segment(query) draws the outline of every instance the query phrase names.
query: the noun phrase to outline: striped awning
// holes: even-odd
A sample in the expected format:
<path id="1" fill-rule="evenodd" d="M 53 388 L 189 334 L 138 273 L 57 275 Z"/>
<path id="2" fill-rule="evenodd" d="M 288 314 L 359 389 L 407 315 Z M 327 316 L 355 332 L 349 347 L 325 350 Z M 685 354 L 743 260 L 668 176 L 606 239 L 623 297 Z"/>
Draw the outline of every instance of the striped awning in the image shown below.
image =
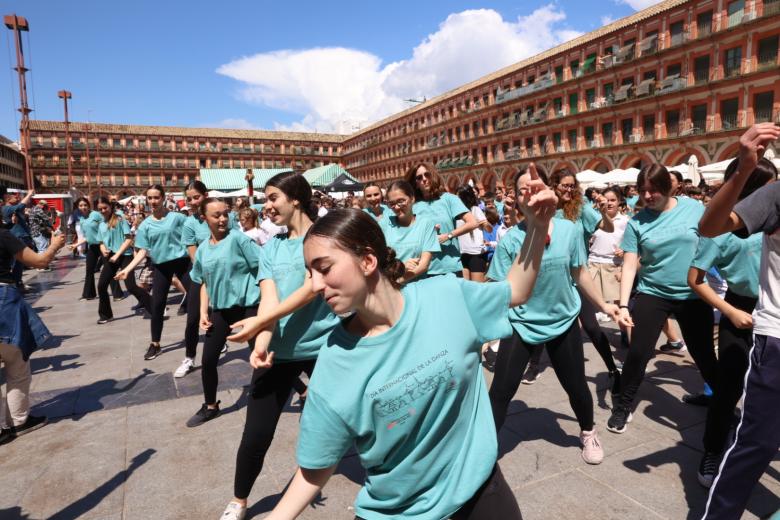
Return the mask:
<path id="1" fill-rule="evenodd" d="M 338 176 L 344 174 L 351 180 L 355 182 L 360 182 L 338 164 L 330 164 L 327 165 L 307 170 L 303 175 L 312 187 L 317 188 L 326 186 L 333 182 Z"/>
<path id="2" fill-rule="evenodd" d="M 247 183 L 245 177 L 249 169 L 241 168 L 234 168 L 230 169 L 200 169 L 199 177 L 209 190 L 216 190 L 231 191 L 246 188 Z M 293 171 L 290 169 L 265 169 L 251 168 L 254 176 L 253 183 L 253 188 L 259 190 L 264 188 L 267 181 L 277 174 L 284 172 Z"/>

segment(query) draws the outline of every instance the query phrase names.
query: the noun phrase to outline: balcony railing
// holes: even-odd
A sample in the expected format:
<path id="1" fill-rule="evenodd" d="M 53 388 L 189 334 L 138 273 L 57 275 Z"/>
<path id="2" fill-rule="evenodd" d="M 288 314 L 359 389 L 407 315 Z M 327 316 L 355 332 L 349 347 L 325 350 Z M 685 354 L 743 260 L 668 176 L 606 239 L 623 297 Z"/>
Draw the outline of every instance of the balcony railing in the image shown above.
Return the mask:
<path id="1" fill-rule="evenodd" d="M 741 71 L 741 63 L 737 62 L 729 62 L 727 61 L 724 65 L 724 77 L 727 78 L 734 77 L 739 75 Z"/>
<path id="2" fill-rule="evenodd" d="M 765 107 L 758 108 L 758 107 L 754 109 L 755 123 L 770 122 L 772 121 L 772 107 L 763 108 Z"/>
<path id="3" fill-rule="evenodd" d="M 671 47 L 683 44 L 686 41 L 687 37 L 687 33 L 683 32 L 679 32 L 681 33 L 672 34 L 670 40 L 670 47 Z"/>
<path id="4" fill-rule="evenodd" d="M 655 85 L 655 78 L 651 78 L 641 82 L 637 87 L 636 92 L 636 97 L 640 97 L 649 95 L 653 94 L 654 89 Z"/>
<path id="5" fill-rule="evenodd" d="M 658 35 L 654 35 L 646 38 L 640 43 L 640 52 L 642 56 L 650 55 L 656 53 L 658 49 Z"/>
<path id="6" fill-rule="evenodd" d="M 546 76 L 533 83 L 507 91 L 499 91 L 496 96 L 495 101 L 496 104 L 504 103 L 531 93 L 545 89 L 554 85 L 555 81 L 554 77 Z"/>
<path id="7" fill-rule="evenodd" d="M 727 130 L 737 128 L 738 124 L 738 113 L 730 113 L 728 114 L 722 114 L 721 119 L 722 125 L 722 129 Z"/>
<path id="8" fill-rule="evenodd" d="M 635 44 L 631 43 L 620 48 L 616 54 L 613 63 L 623 63 L 632 60 L 635 56 Z"/>
<path id="9" fill-rule="evenodd" d="M 730 28 L 734 27 L 742 23 L 744 15 L 744 9 L 741 9 L 733 13 L 728 16 L 728 22 L 727 27 Z"/>
<path id="10" fill-rule="evenodd" d="M 671 92 L 677 91 L 687 87 L 687 79 L 679 77 L 680 76 L 676 74 L 666 78 L 661 82 L 660 87 L 657 93 L 661 94 L 665 94 Z"/>
<path id="11" fill-rule="evenodd" d="M 763 16 L 772 16 L 780 13 L 780 0 L 764 0 L 763 7 Z"/>
<path id="12" fill-rule="evenodd" d="M 709 68 L 705 69 L 696 69 L 694 72 L 694 78 L 695 84 L 701 84 L 709 82 L 710 78 L 710 73 Z"/>
<path id="13" fill-rule="evenodd" d="M 777 62 L 777 55 L 778 49 L 774 48 L 762 52 L 758 54 L 758 65 L 759 69 L 763 70 L 775 66 Z"/>

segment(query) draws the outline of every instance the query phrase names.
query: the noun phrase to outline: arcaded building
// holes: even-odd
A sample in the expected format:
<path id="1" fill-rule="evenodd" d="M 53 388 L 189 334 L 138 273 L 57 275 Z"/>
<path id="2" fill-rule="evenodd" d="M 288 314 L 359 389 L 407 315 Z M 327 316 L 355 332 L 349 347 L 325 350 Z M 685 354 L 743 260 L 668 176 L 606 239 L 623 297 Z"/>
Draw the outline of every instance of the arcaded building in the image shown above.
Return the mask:
<path id="1" fill-rule="evenodd" d="M 19 148 L 18 144 L 5 137 L 0 134 L 0 184 L 10 188 L 24 188 L 24 156 Z"/>
<path id="2" fill-rule="evenodd" d="M 780 109 L 780 83 L 778 73 L 778 39 L 780 35 L 780 0 L 668 0 L 388 118 L 345 139 L 343 146 L 345 168 L 362 180 L 383 182 L 400 177 L 411 164 L 426 160 L 437 165 L 450 189 L 470 179 L 487 187 L 507 181 L 521 162 L 536 161 L 551 171 L 564 167 L 577 171 L 588 169 L 605 172 L 617 168 L 637 167 L 653 160 L 676 166 L 695 154 L 702 165 L 734 156 L 738 137 L 752 123 L 777 120 Z"/>

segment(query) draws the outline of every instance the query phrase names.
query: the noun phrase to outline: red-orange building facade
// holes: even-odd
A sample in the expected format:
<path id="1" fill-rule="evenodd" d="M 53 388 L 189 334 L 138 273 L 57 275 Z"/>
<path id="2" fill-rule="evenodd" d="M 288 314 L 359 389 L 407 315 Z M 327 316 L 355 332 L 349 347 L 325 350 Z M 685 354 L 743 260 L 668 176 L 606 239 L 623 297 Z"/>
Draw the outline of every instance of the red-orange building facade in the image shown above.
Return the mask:
<path id="1" fill-rule="evenodd" d="M 519 164 L 532 160 L 552 171 L 562 167 L 603 171 L 641 165 L 654 161 L 675 166 L 695 154 L 702 165 L 734 156 L 739 135 L 754 122 L 780 120 L 780 75 L 778 43 L 780 36 L 780 0 L 668 0 L 389 117 L 349 136 L 310 133 L 70 123 L 74 183 L 79 190 L 95 194 L 98 184 L 104 192 L 132 194 L 157 181 L 179 190 L 203 168 L 291 168 L 301 170 L 338 161 L 362 181 L 384 182 L 401 177 L 411 165 L 425 161 L 436 164 L 451 189 L 470 180 L 487 187 L 507 182 Z M 64 122 L 31 121 L 32 145 L 30 155 L 37 184 L 45 191 L 65 191 L 68 187 Z"/>
<path id="2" fill-rule="evenodd" d="M 780 35 L 780 0 L 670 0 L 659 4 L 445 94 L 379 122 L 344 140 L 344 167 L 364 181 L 382 182 L 400 177 L 413 163 L 428 161 L 437 164 L 450 189 L 471 179 L 487 187 L 507 181 L 520 163 L 531 160 L 543 164 L 550 172 L 563 167 L 604 171 L 658 161 L 671 166 L 686 161 L 693 153 L 702 165 L 734 156 L 738 136 L 753 122 L 777 120 L 780 109 L 780 78 L 778 64 L 778 39 Z"/>

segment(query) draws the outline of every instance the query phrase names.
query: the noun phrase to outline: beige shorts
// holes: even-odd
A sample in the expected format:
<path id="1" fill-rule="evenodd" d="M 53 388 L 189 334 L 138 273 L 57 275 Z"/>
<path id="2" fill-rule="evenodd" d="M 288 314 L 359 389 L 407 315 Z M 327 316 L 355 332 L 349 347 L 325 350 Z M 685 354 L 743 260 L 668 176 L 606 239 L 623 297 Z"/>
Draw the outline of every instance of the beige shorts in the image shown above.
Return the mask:
<path id="1" fill-rule="evenodd" d="M 622 266 L 618 265 L 602 263 L 596 263 L 590 262 L 588 266 L 589 271 L 594 281 L 595 286 L 600 292 L 605 302 L 612 302 L 620 299 L 620 283 L 618 279 Z"/>

